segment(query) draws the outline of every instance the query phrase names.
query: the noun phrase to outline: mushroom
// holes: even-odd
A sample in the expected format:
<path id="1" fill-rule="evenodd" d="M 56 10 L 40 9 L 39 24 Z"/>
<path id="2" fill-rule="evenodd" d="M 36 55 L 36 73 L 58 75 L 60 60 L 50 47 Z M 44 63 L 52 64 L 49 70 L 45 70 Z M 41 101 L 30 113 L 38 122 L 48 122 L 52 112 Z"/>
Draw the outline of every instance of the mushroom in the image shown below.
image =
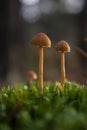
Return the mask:
<path id="1" fill-rule="evenodd" d="M 37 74 L 33 71 L 31 70 L 27 72 L 27 78 L 30 86 L 30 88 L 33 82 L 33 80 L 36 80 L 37 78 Z"/>
<path id="2" fill-rule="evenodd" d="M 66 77 L 65 72 L 65 60 L 64 53 L 66 52 L 70 52 L 70 47 L 66 41 L 62 40 L 60 41 L 59 42 L 55 47 L 55 50 L 59 52 L 61 52 L 61 86 L 64 87 L 65 77 Z"/>
<path id="3" fill-rule="evenodd" d="M 51 42 L 48 36 L 44 33 L 39 33 L 33 37 L 31 41 L 32 44 L 38 46 L 39 48 L 39 90 L 42 94 L 43 92 L 43 47 L 51 47 Z"/>

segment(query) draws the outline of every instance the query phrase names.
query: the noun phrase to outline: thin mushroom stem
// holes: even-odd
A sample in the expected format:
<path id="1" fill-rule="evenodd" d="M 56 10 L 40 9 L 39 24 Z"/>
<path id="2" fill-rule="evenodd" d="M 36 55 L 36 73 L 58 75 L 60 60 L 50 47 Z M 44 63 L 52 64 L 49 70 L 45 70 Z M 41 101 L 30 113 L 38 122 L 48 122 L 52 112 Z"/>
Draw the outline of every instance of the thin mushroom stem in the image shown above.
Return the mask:
<path id="1" fill-rule="evenodd" d="M 64 87 L 65 77 L 65 61 L 64 52 L 61 52 L 61 86 Z"/>
<path id="2" fill-rule="evenodd" d="M 39 90 L 42 94 L 43 92 L 43 48 L 41 47 L 39 47 Z"/>
<path id="3" fill-rule="evenodd" d="M 31 79 L 29 79 L 29 85 L 31 89 L 32 87 L 33 80 Z"/>

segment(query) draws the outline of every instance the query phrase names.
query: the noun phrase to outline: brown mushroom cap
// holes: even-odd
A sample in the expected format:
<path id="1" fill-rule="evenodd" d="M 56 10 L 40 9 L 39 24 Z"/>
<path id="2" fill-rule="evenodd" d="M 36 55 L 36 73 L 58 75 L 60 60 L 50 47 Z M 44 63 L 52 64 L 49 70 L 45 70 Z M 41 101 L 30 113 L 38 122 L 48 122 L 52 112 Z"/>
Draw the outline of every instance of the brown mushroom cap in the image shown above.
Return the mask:
<path id="1" fill-rule="evenodd" d="M 35 45 L 42 47 L 51 47 L 51 42 L 48 36 L 44 33 L 39 33 L 33 37 L 31 41 L 32 44 Z"/>
<path id="2" fill-rule="evenodd" d="M 32 71 L 28 71 L 27 74 L 27 78 L 30 79 L 37 79 L 37 75 L 34 71 L 30 70 Z"/>
<path id="3" fill-rule="evenodd" d="M 66 41 L 63 40 L 59 41 L 59 42 L 55 47 L 56 52 L 57 51 L 64 52 L 70 52 L 70 47 L 68 43 Z"/>

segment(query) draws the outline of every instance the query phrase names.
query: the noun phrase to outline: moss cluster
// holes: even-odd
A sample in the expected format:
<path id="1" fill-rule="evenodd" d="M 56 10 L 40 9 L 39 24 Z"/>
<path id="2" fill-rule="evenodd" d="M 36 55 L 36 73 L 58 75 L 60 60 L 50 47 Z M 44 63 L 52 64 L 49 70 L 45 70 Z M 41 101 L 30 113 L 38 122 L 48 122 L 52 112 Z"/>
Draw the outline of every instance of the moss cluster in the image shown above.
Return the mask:
<path id="1" fill-rule="evenodd" d="M 44 83 L 44 89 L 43 94 L 39 93 L 38 90 L 38 86 L 37 82 L 34 82 L 33 85 L 32 89 L 29 89 L 28 86 L 21 84 L 23 85 L 17 85 L 13 87 L 4 87 L 1 89 L 0 96 L 0 130 L 49 130 L 47 129 L 54 130 L 86 130 L 87 128 L 87 120 L 86 122 L 87 116 L 87 87 L 78 85 L 79 84 L 74 83 L 66 82 L 64 88 L 65 89 L 62 89 L 60 83 L 57 82 L 52 84 L 53 83 Z"/>

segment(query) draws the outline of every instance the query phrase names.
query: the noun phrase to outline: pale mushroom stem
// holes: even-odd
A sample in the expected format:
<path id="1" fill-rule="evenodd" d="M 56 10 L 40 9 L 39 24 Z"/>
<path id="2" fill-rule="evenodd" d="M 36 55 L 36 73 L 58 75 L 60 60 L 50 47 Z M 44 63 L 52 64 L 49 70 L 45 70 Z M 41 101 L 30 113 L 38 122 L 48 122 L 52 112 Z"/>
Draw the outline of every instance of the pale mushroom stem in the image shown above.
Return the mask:
<path id="1" fill-rule="evenodd" d="M 29 80 L 30 88 L 33 82 L 32 78 L 31 80 L 30 78 Z"/>
<path id="2" fill-rule="evenodd" d="M 61 86 L 64 87 L 65 77 L 65 61 L 64 52 L 61 52 Z"/>
<path id="3" fill-rule="evenodd" d="M 43 93 L 43 48 L 41 47 L 39 47 L 39 89 L 40 93 Z"/>

